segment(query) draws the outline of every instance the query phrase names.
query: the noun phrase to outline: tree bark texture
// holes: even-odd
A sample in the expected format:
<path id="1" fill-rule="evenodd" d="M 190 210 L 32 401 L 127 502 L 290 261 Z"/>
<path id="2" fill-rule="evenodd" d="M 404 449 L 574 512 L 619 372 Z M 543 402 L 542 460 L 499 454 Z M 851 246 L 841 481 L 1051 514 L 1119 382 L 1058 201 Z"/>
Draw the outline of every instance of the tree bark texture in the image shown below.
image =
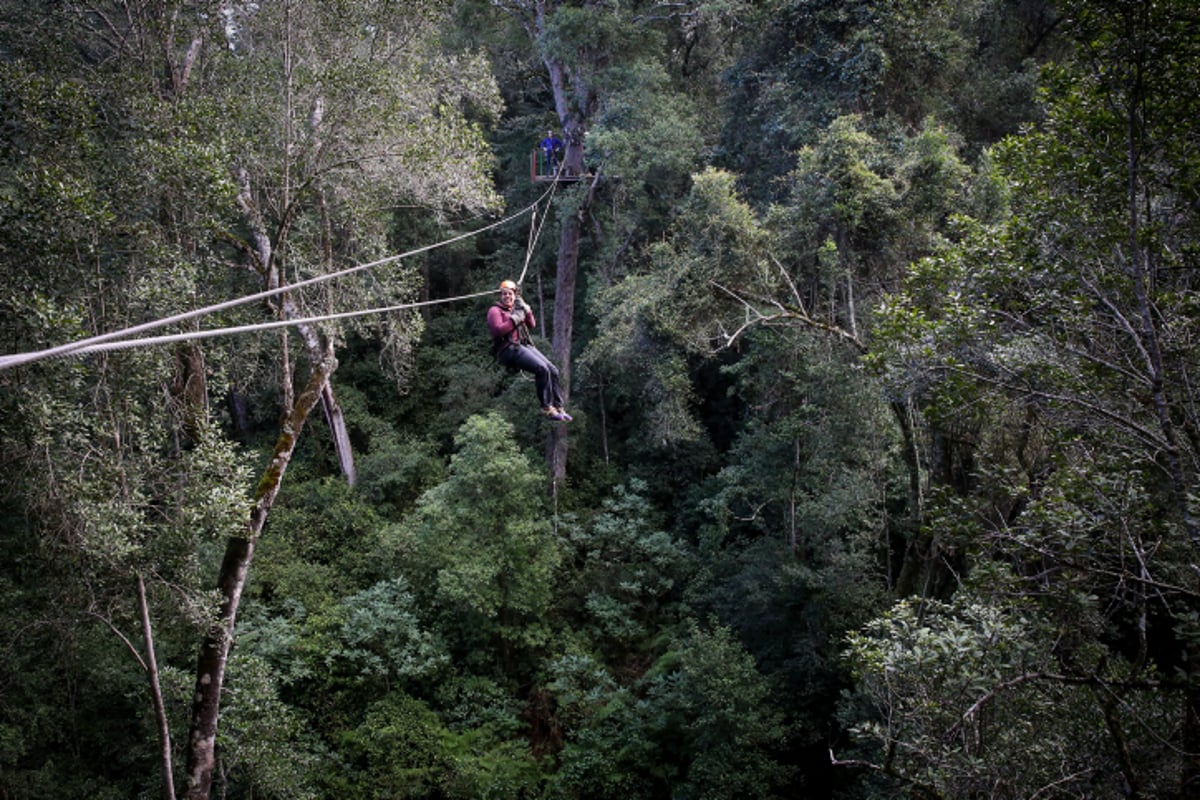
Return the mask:
<path id="1" fill-rule="evenodd" d="M 219 615 L 208 630 L 200 649 L 188 744 L 187 773 L 187 800 L 209 800 L 215 759 L 215 743 L 223 683 L 240 601 L 253 557 L 256 542 L 279 490 L 300 434 L 309 415 L 321 398 L 330 376 L 336 368 L 336 360 L 330 357 L 316 364 L 306 385 L 284 422 L 270 461 L 260 480 L 247 525 L 246 536 L 229 538 L 218 578 L 218 588 L 221 598 Z"/>
<path id="2" fill-rule="evenodd" d="M 352 446 L 345 417 L 337 401 L 331 384 L 326 384 L 322 392 L 321 401 L 326 421 L 329 427 L 339 468 L 344 478 L 351 487 L 357 484 L 357 473 Z"/>
<path id="3" fill-rule="evenodd" d="M 582 226 L 577 212 L 564 219 L 560 239 L 557 268 L 552 341 L 552 356 L 559 369 L 564 405 L 569 401 L 571 380 L 571 350 L 580 235 Z M 548 446 L 548 457 L 551 479 L 556 485 L 565 478 L 568 450 L 567 427 L 556 426 L 551 429 L 551 437 Z"/>
<path id="4" fill-rule="evenodd" d="M 571 378 L 571 355 L 576 287 L 582 224 L 592 194 L 590 190 L 563 219 L 558 251 L 552 341 L 552 356 L 559 369 L 564 403 L 569 399 Z M 544 62 L 551 85 L 557 114 L 561 123 L 565 146 L 564 167 L 567 174 L 583 175 L 583 146 L 588 122 L 596 109 L 596 95 L 585 76 L 594 73 L 595 69 L 573 69 L 567 64 L 554 58 L 545 58 Z M 568 439 L 566 427 L 553 427 L 547 447 L 547 460 L 550 469 L 552 492 L 567 475 Z M 547 14 L 552 12 L 553 4 L 538 1 L 535 6 L 534 23 L 529 32 L 534 39 L 545 31 Z"/>

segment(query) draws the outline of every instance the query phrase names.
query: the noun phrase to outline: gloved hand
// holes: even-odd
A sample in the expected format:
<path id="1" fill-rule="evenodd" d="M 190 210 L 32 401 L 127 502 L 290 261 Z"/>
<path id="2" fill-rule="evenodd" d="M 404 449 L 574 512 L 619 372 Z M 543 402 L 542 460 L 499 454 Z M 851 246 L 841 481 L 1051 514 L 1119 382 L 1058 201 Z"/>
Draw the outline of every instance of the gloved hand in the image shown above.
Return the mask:
<path id="1" fill-rule="evenodd" d="M 530 315 L 532 311 L 531 307 L 522 299 L 524 298 L 516 297 L 516 305 L 523 311 L 525 315 Z"/>
<path id="2" fill-rule="evenodd" d="M 517 307 L 510 312 L 510 317 L 515 325 L 519 325 L 523 323 L 525 319 L 526 313 L 523 308 Z"/>

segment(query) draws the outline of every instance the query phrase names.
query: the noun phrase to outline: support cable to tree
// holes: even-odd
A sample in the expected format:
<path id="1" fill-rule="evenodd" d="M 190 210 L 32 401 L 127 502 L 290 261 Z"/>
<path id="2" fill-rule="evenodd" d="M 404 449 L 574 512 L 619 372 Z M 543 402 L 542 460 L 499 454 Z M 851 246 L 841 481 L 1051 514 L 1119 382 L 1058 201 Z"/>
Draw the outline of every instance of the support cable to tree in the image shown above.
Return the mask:
<path id="1" fill-rule="evenodd" d="M 296 320 L 282 320 L 224 329 L 194 332 L 187 334 L 121 341 L 134 335 L 261 300 L 398 261 L 476 236 L 506 224 L 528 213 L 536 217 L 536 208 L 553 195 L 553 186 L 532 204 L 511 215 L 481 228 L 444 240 L 370 262 L 284 286 L 280 286 L 213 305 L 39 351 L 0 356 L 0 370 L 51 358 L 189 340 L 271 328 L 387 312 L 473 298 L 492 293 L 488 291 L 448 298 Z M 530 258 L 527 253 L 525 269 Z"/>
<path id="2" fill-rule="evenodd" d="M 259 323 L 151 337 L 108 342 L 84 347 L 64 355 L 84 355 L 209 338 L 332 321 L 450 303 L 495 294 L 493 289 L 433 300 L 415 302 L 308 317 L 276 320 Z"/>
<path id="3" fill-rule="evenodd" d="M 149 346 L 182 342 L 294 326 L 298 326 L 371 315 L 379 315 L 397 311 L 451 303 L 493 294 L 494 290 L 489 290 L 430 300 L 300 318 L 293 318 L 153 337 L 120 340 L 84 346 L 62 355 L 83 355 Z M 539 223 L 536 208 L 540 200 L 533 205 L 531 230 L 524 266 L 517 283 L 521 285 L 526 277 L 532 253 L 540 237 L 546 215 Z M 325 280 L 335 275 L 328 275 L 298 284 L 292 284 L 282 289 L 295 289 L 316 280 Z M 392 258 L 397 259 L 420 251 L 412 251 Z M 262 294 L 278 294 L 278 290 Z M 382 262 L 375 262 L 368 267 L 377 265 Z M 548 202 L 550 198 L 544 195 Z"/>

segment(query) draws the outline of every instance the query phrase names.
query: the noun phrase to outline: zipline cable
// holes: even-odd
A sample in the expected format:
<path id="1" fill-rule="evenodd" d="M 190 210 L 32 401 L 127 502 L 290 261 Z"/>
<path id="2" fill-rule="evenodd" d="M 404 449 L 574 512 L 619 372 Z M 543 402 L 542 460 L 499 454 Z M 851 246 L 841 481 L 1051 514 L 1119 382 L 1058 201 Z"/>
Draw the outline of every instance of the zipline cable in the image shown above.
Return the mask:
<path id="1" fill-rule="evenodd" d="M 493 294 L 493 289 L 450 297 L 347 312 L 340 312 L 311 317 L 279 320 L 222 328 L 197 331 L 162 336 L 101 342 L 80 347 L 71 351 L 69 355 L 83 355 L 149 346 L 174 343 L 285 327 L 344 319 L 461 301 Z M 554 192 L 553 188 L 526 210 L 532 209 L 531 225 L 524 267 L 520 277 L 522 282 L 527 272 L 532 253 L 540 237 L 547 215 L 543 215 L 540 224 L 537 217 L 537 207 L 544 198 L 549 204 Z M 406 254 L 392 258 L 403 258 Z M 302 285 L 294 284 L 290 288 Z"/>
<path id="2" fill-rule="evenodd" d="M 84 355 L 139 347 L 173 343 L 243 333 L 371 315 L 454 302 L 494 294 L 493 289 L 459 296 L 367 309 L 335 313 L 312 317 L 277 320 L 238 326 L 143 338 L 119 340 L 89 345 L 73 351 L 69 355 Z"/>
<path id="3" fill-rule="evenodd" d="M 0 370 L 49 358 L 100 351 L 101 345 L 172 324 L 232 308 L 397 261 L 469 238 L 506 224 L 531 211 L 536 219 L 536 207 L 545 199 L 553 195 L 554 187 L 551 188 L 530 205 L 511 215 L 481 228 L 444 240 L 381 259 L 283 286 L 112 332 L 91 337 L 39 351 L 0 356 Z M 178 335 L 193 338 L 205 338 L 264 327 L 279 327 L 304 323 L 309 320 L 280 320 L 256 325 L 196 332 Z M 360 312 L 344 312 L 350 316 L 377 313 L 439 302 L 448 302 L 491 293 L 485 292 L 437 301 L 432 301 Z M 130 347 L 186 340 L 170 336 L 130 340 L 124 343 L 124 347 Z M 328 318 L 337 318 L 342 315 L 332 315 Z M 124 349 L 119 346 L 105 349 Z M 325 318 L 311 318 L 316 322 Z"/>
<path id="4" fill-rule="evenodd" d="M 401 310 L 451 303 L 491 295 L 493 290 L 478 292 L 450 297 L 347 312 L 340 312 L 311 317 L 280 320 L 161 336 L 103 342 L 87 345 L 71 351 L 69 355 L 83 355 L 129 349 L 136 347 L 175 343 L 305 324 L 310 324 L 377 314 L 383 314 Z M 553 188 L 530 207 L 532 211 L 531 225 L 524 267 L 521 274 L 521 281 L 525 277 L 533 250 L 539 239 L 547 215 L 543 215 L 541 223 L 537 222 L 537 207 L 544 198 L 548 203 L 554 192 Z M 293 284 L 292 289 L 301 284 Z"/>
<path id="5" fill-rule="evenodd" d="M 548 214 L 542 216 L 541 222 L 538 222 L 535 207 L 531 221 L 530 237 L 521 274 L 516 282 L 518 287 L 522 286 L 528 270 L 531 257 L 539 239 Z M 557 189 L 558 180 L 554 180 L 549 190 L 542 195 L 548 208 Z"/>

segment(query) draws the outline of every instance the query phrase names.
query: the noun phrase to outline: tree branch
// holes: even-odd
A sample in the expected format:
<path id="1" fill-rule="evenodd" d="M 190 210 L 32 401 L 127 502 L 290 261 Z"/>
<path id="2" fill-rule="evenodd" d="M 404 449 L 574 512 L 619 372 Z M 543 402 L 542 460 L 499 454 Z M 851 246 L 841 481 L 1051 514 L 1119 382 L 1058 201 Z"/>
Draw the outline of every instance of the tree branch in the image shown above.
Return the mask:
<path id="1" fill-rule="evenodd" d="M 88 609 L 87 614 L 92 617 L 102 622 L 110 631 L 116 635 L 134 657 L 143 671 L 147 671 L 148 667 L 142 655 L 135 645 L 121 632 L 109 618 L 92 609 Z"/>
<path id="2" fill-rule="evenodd" d="M 790 306 L 773 298 L 760 296 L 731 289 L 711 280 L 711 285 L 741 302 L 755 317 L 739 327 L 732 335 L 726 335 L 727 341 L 725 347 L 729 346 L 747 329 L 756 324 L 767 324 L 785 320 L 796 321 L 805 326 L 831 334 L 853 346 L 860 355 L 868 353 L 868 347 L 859 337 L 839 326 L 813 318 L 803 307 Z M 751 300 L 772 305 L 781 310 L 777 314 L 765 315 L 751 304 Z"/>
<path id="3" fill-rule="evenodd" d="M 1027 396 L 1056 402 L 1080 408 L 1130 431 L 1151 447 L 1165 450 L 1169 448 L 1169 443 L 1157 436 L 1149 429 L 1115 412 L 1080 397 L 1063 395 L 1025 386 L 1014 384 L 1002 379 L 988 376 L 979 371 L 950 365 L 943 367 L 948 371 L 955 372 L 998 388 Z"/>
<path id="4" fill-rule="evenodd" d="M 962 714 L 960 718 L 945 734 L 948 738 L 956 735 L 957 731 L 983 707 L 1001 693 L 1029 682 L 1041 681 L 1069 685 L 1098 687 L 1108 691 L 1113 687 L 1129 690 L 1154 690 L 1171 689 L 1182 690 L 1186 685 L 1169 682 L 1149 680 L 1127 681 L 1105 681 L 1097 675 L 1077 676 L 1040 671 L 1024 674 L 998 684 L 981 696 Z"/>

